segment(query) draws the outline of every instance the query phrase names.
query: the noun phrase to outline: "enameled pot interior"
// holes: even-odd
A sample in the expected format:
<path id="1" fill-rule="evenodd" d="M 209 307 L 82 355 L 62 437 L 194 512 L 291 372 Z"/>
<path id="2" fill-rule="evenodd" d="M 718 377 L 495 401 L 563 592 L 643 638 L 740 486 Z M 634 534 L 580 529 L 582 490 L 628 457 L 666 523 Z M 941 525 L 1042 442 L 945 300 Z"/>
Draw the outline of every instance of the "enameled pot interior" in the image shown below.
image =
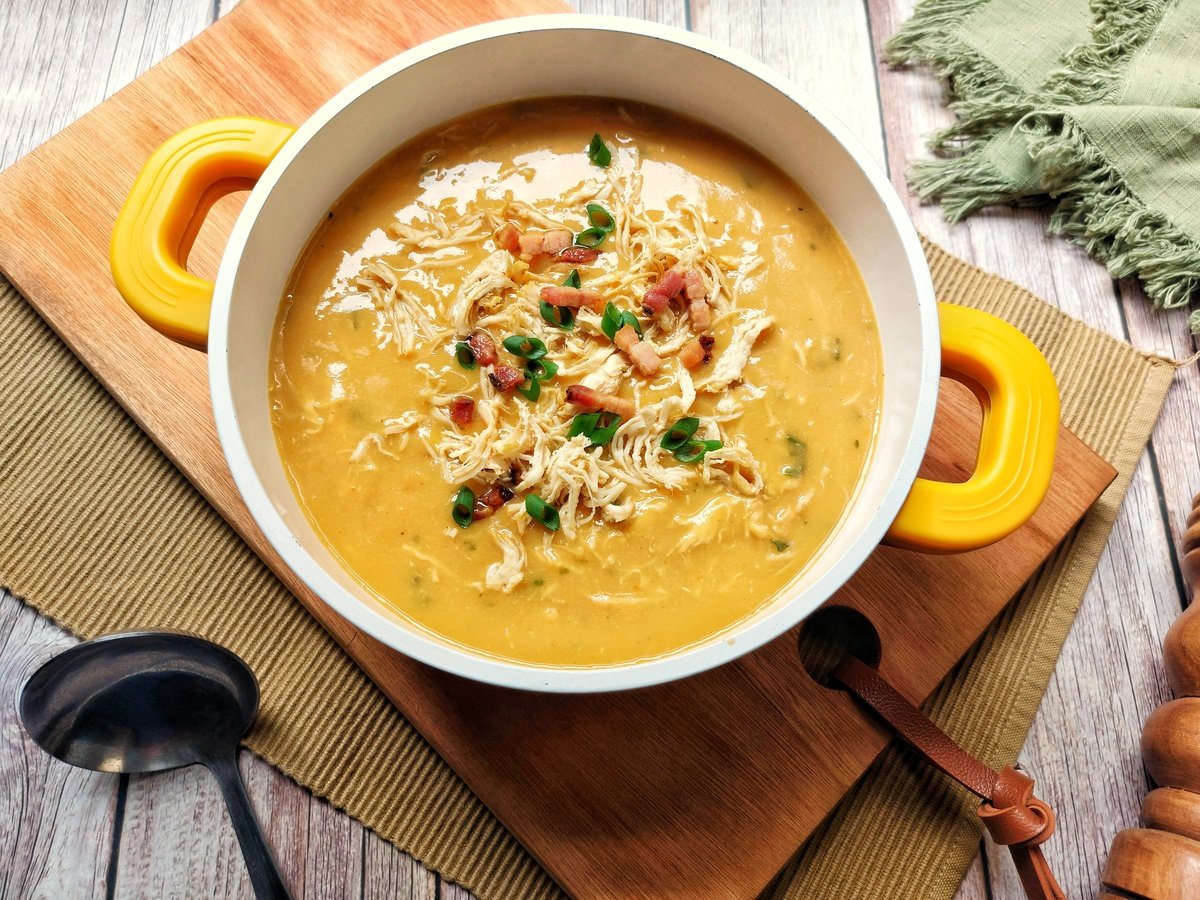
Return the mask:
<path id="1" fill-rule="evenodd" d="M 678 677 L 736 656 L 802 619 L 851 575 L 882 536 L 914 476 L 928 438 L 937 380 L 936 320 L 928 278 L 910 225 L 880 174 L 868 175 L 845 145 L 760 70 L 748 71 L 721 56 L 725 52 L 687 37 L 691 47 L 669 39 L 670 32 L 632 33 L 609 20 L 589 25 L 586 17 L 520 29 L 510 23 L 431 55 L 440 42 L 386 64 L 345 91 L 298 132 L 256 190 L 236 228 L 218 280 L 210 354 L 218 426 L 238 484 L 259 523 L 292 568 L 331 605 L 382 640 L 425 661 L 488 680 L 557 690 L 610 689 Z M 291 493 L 272 435 L 267 392 L 267 358 L 276 313 L 289 273 L 315 225 L 351 183 L 384 155 L 420 132 L 466 112 L 516 99 L 565 94 L 591 94 L 627 98 L 667 107 L 725 130 L 755 147 L 804 187 L 837 227 L 855 257 L 870 290 L 882 338 L 885 379 L 881 425 L 867 475 L 842 524 L 819 557 L 787 592 L 732 631 L 673 655 L 679 664 L 642 663 L 612 668 L 610 677 L 558 677 L 552 669 L 526 678 L 519 664 L 473 665 L 470 654 L 409 623 L 370 595 L 335 561 L 313 531 Z M 628 674 L 637 668 L 658 665 L 654 675 Z M 605 66 L 581 65 L 580 59 L 607 60 Z"/>

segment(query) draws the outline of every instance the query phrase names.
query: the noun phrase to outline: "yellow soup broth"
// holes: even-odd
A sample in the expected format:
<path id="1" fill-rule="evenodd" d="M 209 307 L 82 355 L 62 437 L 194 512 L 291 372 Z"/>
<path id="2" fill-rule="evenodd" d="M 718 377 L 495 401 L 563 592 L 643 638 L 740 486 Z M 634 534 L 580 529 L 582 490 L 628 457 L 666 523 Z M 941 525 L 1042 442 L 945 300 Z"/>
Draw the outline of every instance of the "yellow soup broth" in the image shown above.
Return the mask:
<path id="1" fill-rule="evenodd" d="M 287 287 L 273 335 L 269 382 L 275 438 L 294 491 L 322 540 L 364 586 L 405 617 L 454 642 L 502 658 L 547 665 L 607 666 L 669 653 L 722 632 L 763 606 L 802 571 L 836 528 L 860 480 L 876 430 L 882 379 L 878 333 L 865 283 L 835 229 L 801 189 L 755 151 L 724 134 L 656 108 L 602 99 L 564 98 L 506 105 L 460 118 L 402 146 L 361 178 L 319 224 Z M 576 417 L 599 411 L 567 400 L 567 387 L 580 384 L 633 405 L 617 426 L 608 442 L 592 447 L 592 430 L 570 437 Z M 604 333 L 605 312 L 636 319 L 645 346 L 661 367 L 647 375 Z M 584 243 L 600 240 L 597 259 L 566 263 L 552 253 L 521 252 L 513 235 L 552 249 L 591 226 Z M 588 299 L 565 330 L 560 306 L 543 303 L 543 288 L 561 286 L 575 270 Z M 476 497 L 513 494 L 495 513 L 460 526 L 451 509 L 462 486 Z M 464 368 L 455 350 L 474 331 L 487 332 L 497 349 L 497 363 Z M 646 293 L 676 276 L 687 275 L 689 285 L 653 316 L 643 310 Z M 508 337 L 537 338 L 556 372 L 504 349 Z M 489 375 L 506 366 L 521 372 L 526 393 L 498 391 Z M 690 370 L 682 363 L 704 332 L 715 338 L 710 361 Z M 557 532 L 529 515 L 528 494 L 548 503 Z M 475 402 L 470 423 L 454 421 L 463 397 Z M 691 309 L 693 283 L 707 311 Z M 587 152 L 594 132 L 604 144 Z"/>

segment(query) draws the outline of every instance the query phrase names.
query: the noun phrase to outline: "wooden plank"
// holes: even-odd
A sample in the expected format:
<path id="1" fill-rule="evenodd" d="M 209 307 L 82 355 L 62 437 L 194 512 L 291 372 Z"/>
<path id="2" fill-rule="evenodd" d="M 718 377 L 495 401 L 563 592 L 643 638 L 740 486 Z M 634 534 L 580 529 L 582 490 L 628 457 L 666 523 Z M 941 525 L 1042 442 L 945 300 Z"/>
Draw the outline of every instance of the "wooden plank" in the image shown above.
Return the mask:
<path id="1" fill-rule="evenodd" d="M 0 705 L 0 845 L 3 849 L 3 863 L 0 867 L 0 897 L 91 897 L 104 895 L 113 839 L 113 824 L 118 792 L 119 776 L 76 769 L 48 756 L 30 740 L 18 720 L 16 699 L 24 682 L 38 666 L 76 641 L 5 591 L 0 589 L 0 696 L 5 699 Z"/>
<path id="2" fill-rule="evenodd" d="M 699 32 L 750 54 L 786 75 L 844 122 L 882 164 L 884 156 L 884 140 L 881 126 L 872 59 L 871 39 L 864 6 L 842 0 L 807 0 L 802 4 L 791 0 L 690 0 L 691 27 Z"/>
<path id="3" fill-rule="evenodd" d="M 706 11 L 700 10 L 694 11 L 694 15 L 699 19 L 701 12 L 708 17 L 705 21 L 706 25 L 710 30 L 718 32 L 723 28 L 733 33 L 738 26 L 736 21 L 742 18 L 736 14 L 746 12 L 728 5 L 727 9 L 715 9 L 710 8 Z M 619 3 L 614 0 L 612 4 L 604 3 L 584 4 L 585 6 L 604 7 L 610 6 L 614 7 L 613 11 L 624 13 L 642 14 L 648 10 L 656 17 L 660 16 L 677 15 L 678 7 L 668 3 L 656 4 Z M 803 81 L 802 72 L 800 77 L 794 71 L 789 73 L 798 80 Z M 791 27 L 795 27 L 798 23 L 792 20 L 785 19 Z M 776 61 L 775 64 L 785 69 L 790 63 L 780 64 Z M 834 105 L 826 96 L 825 102 Z M 815 66 L 819 74 L 820 66 Z M 682 24 L 675 20 L 674 24 Z M 783 13 L 787 14 L 786 6 Z M 713 3 L 713 8 L 719 5 Z M 727 6 L 723 3 L 719 6 Z M 768 7 L 764 6 L 764 12 Z M 772 49 L 772 53 L 778 52 Z M 838 24 L 835 20 L 834 25 Z M 605 9 L 601 11 L 609 11 Z M 0 121 L 4 121 L 1 117 Z"/>
<path id="4" fill-rule="evenodd" d="M 1084 601 L 1021 758 L 1038 777 L 1039 791 L 1057 806 L 1060 827 L 1050 851 L 1055 870 L 1069 895 L 1091 895 L 1114 832 L 1134 822 L 1145 784 L 1136 750 L 1141 721 L 1165 691 L 1159 660 L 1160 639 L 1180 606 L 1176 573 L 1171 560 L 1172 542 L 1162 517 L 1157 494 L 1162 488 L 1145 456 L 1138 468 L 1110 542 Z M 1186 341 L 1167 340 L 1167 334 L 1184 335 L 1177 316 L 1172 326 L 1163 318 L 1148 319 L 1144 304 L 1126 302 L 1127 330 L 1107 272 L 1079 250 L 1045 233 L 1047 210 L 998 210 L 984 212 L 957 226 L 947 226 L 936 207 L 921 206 L 907 190 L 902 175 L 912 160 L 926 155 L 921 142 L 923 134 L 949 121 L 936 80 L 925 71 L 897 71 L 878 66 L 891 174 L 919 228 L 955 253 L 1020 284 L 1093 326 L 1147 348 L 1170 347 L 1173 356 L 1187 355 Z M 1170 452 L 1157 454 L 1166 479 L 1171 520 L 1180 531 L 1194 492 L 1200 484 L 1194 411 L 1200 388 L 1192 372 L 1170 394 L 1152 446 L 1170 443 Z M 912 0 L 871 0 L 868 4 L 877 57 L 887 37 L 911 14 Z M 1018 896 L 1021 890 L 1007 853 L 987 843 L 992 897 Z"/>
<path id="5" fill-rule="evenodd" d="M 1200 489 L 1200 423 L 1195 411 L 1200 408 L 1200 368 L 1194 363 L 1180 369 L 1165 403 L 1154 433 L 1153 446 L 1161 496 L 1173 539 L 1173 546 L 1177 547 L 1186 528 L 1185 520 L 1192 507 L 1192 498 Z M 1197 341 L 1190 333 L 1187 322 L 1188 310 L 1155 311 L 1136 281 L 1123 279 L 1118 285 L 1122 309 L 1131 339 L 1136 346 L 1182 360 L 1190 358 L 1197 349 Z"/>
<path id="6" fill-rule="evenodd" d="M 680 28 L 688 28 L 688 17 L 687 0 L 566 0 L 575 11 L 588 14 L 615 15 L 647 20 Z"/>

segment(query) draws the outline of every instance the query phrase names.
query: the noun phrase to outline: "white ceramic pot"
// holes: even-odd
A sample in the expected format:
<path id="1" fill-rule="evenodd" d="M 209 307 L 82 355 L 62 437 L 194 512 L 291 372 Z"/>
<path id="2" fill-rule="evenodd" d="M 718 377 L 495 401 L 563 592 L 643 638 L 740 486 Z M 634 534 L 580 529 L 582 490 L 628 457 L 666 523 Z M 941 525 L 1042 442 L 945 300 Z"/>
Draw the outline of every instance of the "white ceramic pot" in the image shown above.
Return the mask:
<path id="1" fill-rule="evenodd" d="M 740 656 L 790 629 L 828 599 L 884 540 L 933 551 L 963 550 L 1003 537 L 1031 515 L 1048 487 L 1057 428 L 1057 396 L 1045 361 L 1018 332 L 990 317 L 949 307 L 942 310 L 946 364 L 990 398 L 977 473 L 964 485 L 913 484 L 930 435 L 941 369 L 939 309 L 918 238 L 887 178 L 856 139 L 793 84 L 747 56 L 687 32 L 626 19 L 572 15 L 513 19 L 468 29 L 425 43 L 375 68 L 336 95 L 297 129 L 249 118 L 205 122 L 169 141 L 147 165 L 118 221 L 111 248 L 115 280 L 127 299 L 150 323 L 182 341 L 207 345 L 213 406 L 221 442 L 238 488 L 262 531 L 289 566 L 316 594 L 357 627 L 410 657 L 458 675 L 515 688 L 570 692 L 628 689 L 685 677 Z M 399 145 L 439 123 L 476 109 L 520 98 L 571 94 L 609 95 L 663 106 L 727 131 L 757 149 L 805 188 L 841 233 L 870 289 L 882 340 L 884 386 L 879 434 L 860 489 L 822 553 L 785 592 L 732 629 L 701 643 L 653 660 L 597 668 L 543 667 L 500 660 L 466 650 L 408 621 L 371 596 L 340 566 L 310 527 L 290 488 L 278 455 L 268 409 L 268 354 L 277 308 L 292 267 L 319 219 L 363 172 Z M 185 273 L 173 254 L 211 183 L 228 175 L 259 177 L 228 242 L 215 287 Z"/>

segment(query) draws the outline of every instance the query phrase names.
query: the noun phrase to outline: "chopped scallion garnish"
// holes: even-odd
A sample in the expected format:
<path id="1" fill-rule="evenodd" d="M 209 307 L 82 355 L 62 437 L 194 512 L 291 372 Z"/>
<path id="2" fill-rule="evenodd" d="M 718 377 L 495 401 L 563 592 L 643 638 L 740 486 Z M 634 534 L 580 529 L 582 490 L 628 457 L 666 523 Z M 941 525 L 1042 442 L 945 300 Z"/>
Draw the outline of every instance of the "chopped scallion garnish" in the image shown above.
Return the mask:
<path id="1" fill-rule="evenodd" d="M 587 151 L 588 158 L 594 165 L 604 168 L 608 167 L 611 163 L 611 152 L 601 137 L 599 133 L 595 133 L 588 146 Z"/>
<path id="2" fill-rule="evenodd" d="M 578 234 L 575 239 L 575 245 L 593 249 L 599 247 L 615 229 L 615 219 L 606 209 L 598 204 L 592 203 L 585 207 L 587 212 L 589 227 Z"/>
<path id="3" fill-rule="evenodd" d="M 580 414 L 575 416 L 568 431 L 568 437 L 582 435 L 586 436 L 592 446 L 602 446 L 607 444 L 611 441 L 622 421 L 620 416 L 610 411 L 597 412 Z"/>
<path id="4" fill-rule="evenodd" d="M 525 380 L 517 387 L 517 391 L 523 396 L 531 402 L 536 402 L 540 396 L 540 380 L 526 371 L 525 376 Z"/>
<path id="5" fill-rule="evenodd" d="M 476 368 L 477 362 L 474 352 L 467 342 L 461 341 L 456 343 L 455 348 L 455 357 L 459 365 L 464 369 L 468 371 L 472 371 Z"/>
<path id="6" fill-rule="evenodd" d="M 574 437 L 580 435 L 589 435 L 596 425 L 599 419 L 599 412 L 592 413 L 584 413 L 576 415 L 572 421 L 568 431 L 568 438 Z"/>
<path id="7" fill-rule="evenodd" d="M 539 338 L 523 335 L 514 335 L 504 339 L 503 346 L 507 351 L 517 357 L 529 360 L 536 360 L 545 356 L 547 352 L 546 346 Z"/>
<path id="8" fill-rule="evenodd" d="M 610 232 L 615 228 L 615 221 L 611 213 L 599 204 L 592 203 L 586 205 L 585 209 L 587 213 L 589 225 L 595 227 L 605 229 Z"/>
<path id="9" fill-rule="evenodd" d="M 604 411 L 599 414 L 599 419 L 596 425 L 589 434 L 589 439 L 592 445 L 599 446 L 607 445 L 612 439 L 622 422 L 621 416 L 611 411 Z"/>
<path id="10" fill-rule="evenodd" d="M 576 245 L 590 249 L 598 248 L 607 238 L 611 232 L 608 230 L 594 227 L 590 227 L 576 235 L 575 242 Z"/>
<path id="11" fill-rule="evenodd" d="M 473 520 L 473 512 L 475 501 L 475 494 L 469 487 L 463 486 L 457 493 L 452 504 L 452 517 L 455 523 L 464 529 L 470 526 Z"/>
<path id="12" fill-rule="evenodd" d="M 639 337 L 643 336 L 642 326 L 634 314 L 628 310 L 622 311 L 610 301 L 606 306 L 601 319 L 601 330 L 611 340 L 615 340 L 616 333 L 627 324 L 633 328 Z"/>
<path id="13" fill-rule="evenodd" d="M 527 363 L 525 369 L 527 376 L 538 380 L 548 380 L 554 377 L 557 373 L 559 368 L 557 364 L 548 359 L 539 359 L 530 359 Z"/>
<path id="14" fill-rule="evenodd" d="M 771 543 L 773 544 L 776 551 L 782 553 L 789 549 L 790 543 L 787 541 L 779 539 L 771 539 Z"/>
<path id="15" fill-rule="evenodd" d="M 695 417 L 686 417 L 679 420 L 664 434 L 660 442 L 660 447 L 667 450 L 672 451 L 680 449 L 692 438 L 699 426 L 699 419 Z"/>
<path id="16" fill-rule="evenodd" d="M 563 286 L 570 287 L 577 289 L 581 289 L 581 280 L 578 269 L 572 269 L 570 273 L 563 282 Z"/>
<path id="17" fill-rule="evenodd" d="M 793 477 L 797 477 L 804 474 L 807 463 L 807 454 L 808 450 L 806 442 L 799 439 L 789 433 L 786 437 L 789 455 L 794 462 L 784 469 L 784 474 Z M 796 469 L 795 476 L 786 469 Z"/>
<path id="18" fill-rule="evenodd" d="M 568 307 L 557 307 L 542 299 L 539 304 L 540 315 L 547 323 L 567 331 L 573 330 L 575 326 L 575 316 L 573 310 Z"/>
<path id="19" fill-rule="evenodd" d="M 723 447 L 723 442 L 719 440 L 692 440 L 687 442 L 682 446 L 674 451 L 673 455 L 676 460 L 688 464 L 699 463 L 707 453 Z"/>
<path id="20" fill-rule="evenodd" d="M 551 531 L 558 531 L 560 526 L 560 519 L 558 510 L 535 494 L 527 494 L 525 498 L 525 509 L 529 516 Z"/>

